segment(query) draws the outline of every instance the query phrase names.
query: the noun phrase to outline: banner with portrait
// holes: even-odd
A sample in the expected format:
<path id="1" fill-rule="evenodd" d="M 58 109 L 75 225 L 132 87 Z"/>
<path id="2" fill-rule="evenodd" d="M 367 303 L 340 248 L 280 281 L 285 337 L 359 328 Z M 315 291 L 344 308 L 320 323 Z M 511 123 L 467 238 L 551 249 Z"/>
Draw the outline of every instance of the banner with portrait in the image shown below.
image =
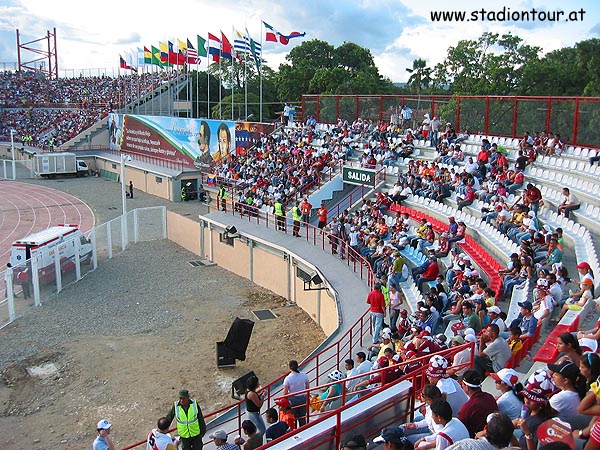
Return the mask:
<path id="1" fill-rule="evenodd" d="M 235 127 L 235 149 L 237 155 L 245 155 L 249 149 L 257 144 L 263 135 L 269 136 L 275 129 L 275 125 L 268 123 L 246 122 L 236 122 Z"/>
<path id="2" fill-rule="evenodd" d="M 128 115 L 122 115 L 111 113 L 108 120 L 109 136 L 109 145 L 111 149 L 124 151 L 136 154 L 141 154 L 171 161 L 189 167 L 208 167 L 220 161 L 229 159 L 235 150 L 235 122 L 229 121 L 158 116 Z"/>

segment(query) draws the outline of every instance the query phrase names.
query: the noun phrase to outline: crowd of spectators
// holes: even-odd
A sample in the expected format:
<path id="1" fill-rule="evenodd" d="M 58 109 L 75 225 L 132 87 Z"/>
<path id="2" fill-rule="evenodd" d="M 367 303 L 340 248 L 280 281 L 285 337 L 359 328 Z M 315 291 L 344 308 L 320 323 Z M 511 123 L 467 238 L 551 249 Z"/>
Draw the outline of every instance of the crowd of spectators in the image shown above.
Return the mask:
<path id="1" fill-rule="evenodd" d="M 116 77 L 102 76 L 49 79 L 41 73 L 4 71 L 0 73 L 0 140 L 10 140 L 10 131 L 15 130 L 14 139 L 21 143 L 23 137 L 27 138 L 27 145 L 39 146 L 47 149 L 52 146 L 59 146 L 80 133 L 107 115 L 111 111 L 141 99 L 165 82 L 179 75 L 177 71 L 135 74 Z"/>

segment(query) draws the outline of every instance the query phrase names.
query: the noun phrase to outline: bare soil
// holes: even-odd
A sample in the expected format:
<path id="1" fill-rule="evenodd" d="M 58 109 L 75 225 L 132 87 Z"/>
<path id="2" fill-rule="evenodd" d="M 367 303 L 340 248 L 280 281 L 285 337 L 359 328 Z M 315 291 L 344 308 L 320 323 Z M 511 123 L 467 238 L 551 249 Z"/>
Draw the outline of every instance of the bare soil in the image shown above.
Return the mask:
<path id="1" fill-rule="evenodd" d="M 199 302 L 196 296 L 175 297 L 173 303 L 184 318 L 172 326 L 158 331 L 127 336 L 103 336 L 77 335 L 62 345 L 39 349 L 33 357 L 15 363 L 2 371 L 0 390 L 0 449 L 74 449 L 90 448 L 95 435 L 95 423 L 103 417 L 113 422 L 113 439 L 118 449 L 143 439 L 159 418 L 167 413 L 180 388 L 187 388 L 199 402 L 205 414 L 232 403 L 231 382 L 253 369 L 264 384 L 285 373 L 288 359 L 303 359 L 325 338 L 324 333 L 298 306 L 286 304 L 286 300 L 227 272 L 227 277 L 232 279 L 226 292 L 215 292 L 211 301 Z M 236 316 L 254 319 L 255 325 L 245 360 L 232 369 L 217 369 L 215 343 L 224 339 L 231 323 Z M 257 321 L 250 312 L 257 309 L 270 309 L 278 316 L 275 320 Z M 44 376 L 32 376 L 27 369 L 40 366 Z"/>

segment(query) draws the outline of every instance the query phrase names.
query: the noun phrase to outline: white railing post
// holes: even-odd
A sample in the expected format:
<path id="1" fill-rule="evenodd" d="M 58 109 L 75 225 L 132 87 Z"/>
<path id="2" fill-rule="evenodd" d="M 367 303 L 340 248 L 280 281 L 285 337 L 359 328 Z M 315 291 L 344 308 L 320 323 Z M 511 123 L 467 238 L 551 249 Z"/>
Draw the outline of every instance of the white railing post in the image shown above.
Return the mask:
<path id="1" fill-rule="evenodd" d="M 111 225 L 111 221 L 106 222 L 107 228 L 107 242 L 108 258 L 112 260 L 112 244 Z"/>
<path id="2" fill-rule="evenodd" d="M 81 265 L 80 256 L 81 242 L 79 237 L 76 237 L 74 242 L 75 246 L 75 263 L 76 275 L 76 279 L 78 282 L 81 278 Z"/>
<path id="3" fill-rule="evenodd" d="M 36 307 L 41 305 L 40 296 L 39 267 L 39 263 L 38 259 L 40 255 L 38 255 L 31 258 L 31 273 L 33 284 L 34 303 Z"/>
<path id="4" fill-rule="evenodd" d="M 138 210 L 137 208 L 133 210 L 134 224 L 134 243 L 138 243 L 139 239 L 139 221 Z"/>
<path id="5" fill-rule="evenodd" d="M 126 229 L 127 225 L 127 219 L 125 214 L 121 214 L 121 234 L 122 246 L 122 250 L 125 250 L 127 245 L 126 241 L 127 237 L 127 233 Z"/>
<path id="6" fill-rule="evenodd" d="M 93 270 L 96 270 L 98 266 L 98 257 L 97 248 L 96 231 L 96 227 L 91 230 L 90 239 L 91 237 L 90 241 L 92 246 L 92 252 Z"/>
<path id="7" fill-rule="evenodd" d="M 56 292 L 57 294 L 61 292 L 62 288 L 62 274 L 60 256 L 60 252 L 58 251 L 58 247 L 57 245 L 54 249 L 54 260 L 55 272 L 56 288 Z"/>
<path id="8" fill-rule="evenodd" d="M 167 239 L 167 210 L 165 206 L 163 206 L 162 209 L 162 217 L 163 235 L 163 239 Z"/>
<path id="9" fill-rule="evenodd" d="M 13 272 L 12 267 L 8 267 L 5 272 L 6 294 L 8 305 L 9 318 L 9 322 L 13 322 L 16 318 L 14 301 Z"/>

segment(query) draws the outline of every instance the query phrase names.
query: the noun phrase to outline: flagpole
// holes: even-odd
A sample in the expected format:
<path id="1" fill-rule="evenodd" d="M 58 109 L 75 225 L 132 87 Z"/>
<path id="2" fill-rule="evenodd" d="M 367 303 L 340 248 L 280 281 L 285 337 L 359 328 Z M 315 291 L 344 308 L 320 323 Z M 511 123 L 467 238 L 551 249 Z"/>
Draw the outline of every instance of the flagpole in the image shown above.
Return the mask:
<path id="1" fill-rule="evenodd" d="M 232 47 L 231 62 L 231 69 L 232 69 L 231 73 L 232 77 L 231 88 L 231 119 L 233 122 L 234 118 L 234 79 L 238 77 L 234 76 L 236 75 L 235 62 L 234 60 L 236 55 L 235 49 L 236 48 Z M 231 35 L 235 43 L 235 33 L 233 30 L 233 26 L 232 29 L 232 35 Z"/>
<path id="2" fill-rule="evenodd" d="M 249 37 L 247 31 L 247 27 L 245 23 L 246 35 L 244 39 L 246 46 L 246 50 L 244 54 L 244 92 L 245 112 L 244 121 L 247 121 L 248 115 L 248 96 L 247 75 L 247 71 L 248 49 L 249 44 L 250 46 Z M 248 42 L 245 41 L 248 39 Z"/>
<path id="3" fill-rule="evenodd" d="M 259 64 L 259 117 L 261 124 L 263 121 L 263 95 L 262 72 L 262 61 L 263 37 L 264 33 L 263 28 L 263 23 L 261 19 L 261 55 L 260 53 L 261 60 L 261 64 Z"/>

